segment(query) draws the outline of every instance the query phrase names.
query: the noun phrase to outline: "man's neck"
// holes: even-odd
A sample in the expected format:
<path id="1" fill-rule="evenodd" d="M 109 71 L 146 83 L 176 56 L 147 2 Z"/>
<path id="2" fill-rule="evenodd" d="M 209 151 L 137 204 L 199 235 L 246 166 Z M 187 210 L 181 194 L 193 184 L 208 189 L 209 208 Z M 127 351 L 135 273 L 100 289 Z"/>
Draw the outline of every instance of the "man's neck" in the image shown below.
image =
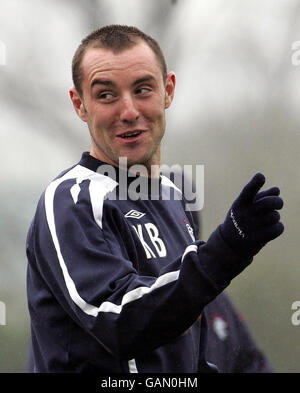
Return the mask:
<path id="1" fill-rule="evenodd" d="M 119 157 L 119 162 L 115 162 L 109 159 L 101 157 L 91 148 L 90 155 L 93 157 L 101 161 L 113 166 L 129 172 L 130 173 L 140 176 L 152 178 L 160 178 L 160 159 L 159 155 L 153 159 L 149 162 L 142 164 L 137 163 L 130 166 L 128 166 L 127 157 Z"/>

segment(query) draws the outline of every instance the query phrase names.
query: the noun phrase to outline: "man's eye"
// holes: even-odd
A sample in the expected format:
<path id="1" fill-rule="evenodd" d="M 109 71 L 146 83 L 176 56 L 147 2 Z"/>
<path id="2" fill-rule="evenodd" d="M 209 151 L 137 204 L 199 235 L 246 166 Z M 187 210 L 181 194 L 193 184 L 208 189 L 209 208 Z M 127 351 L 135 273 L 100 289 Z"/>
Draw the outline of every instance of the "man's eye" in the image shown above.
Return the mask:
<path id="1" fill-rule="evenodd" d="M 109 92 L 102 92 L 97 95 L 99 99 L 104 100 L 110 100 L 114 98 L 114 97 L 113 93 Z"/>
<path id="2" fill-rule="evenodd" d="M 136 91 L 136 94 L 143 95 L 147 94 L 147 93 L 151 92 L 151 89 L 146 87 L 140 87 L 142 88 L 138 88 Z"/>

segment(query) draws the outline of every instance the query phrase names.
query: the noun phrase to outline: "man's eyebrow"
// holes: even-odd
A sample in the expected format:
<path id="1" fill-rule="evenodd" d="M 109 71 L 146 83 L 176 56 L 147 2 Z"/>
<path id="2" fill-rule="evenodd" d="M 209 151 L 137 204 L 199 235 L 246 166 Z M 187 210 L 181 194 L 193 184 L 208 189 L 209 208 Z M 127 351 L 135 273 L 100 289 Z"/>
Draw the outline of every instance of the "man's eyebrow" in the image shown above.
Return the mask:
<path id="1" fill-rule="evenodd" d="M 113 87 L 115 86 L 115 83 L 109 80 L 107 80 L 96 78 L 98 79 L 93 80 L 93 82 L 91 84 L 91 89 L 96 85 L 101 85 Z"/>
<path id="2" fill-rule="evenodd" d="M 150 75 L 147 75 L 147 76 L 137 79 L 133 84 L 134 86 L 142 83 L 150 81 L 154 81 L 155 80 L 154 76 Z"/>

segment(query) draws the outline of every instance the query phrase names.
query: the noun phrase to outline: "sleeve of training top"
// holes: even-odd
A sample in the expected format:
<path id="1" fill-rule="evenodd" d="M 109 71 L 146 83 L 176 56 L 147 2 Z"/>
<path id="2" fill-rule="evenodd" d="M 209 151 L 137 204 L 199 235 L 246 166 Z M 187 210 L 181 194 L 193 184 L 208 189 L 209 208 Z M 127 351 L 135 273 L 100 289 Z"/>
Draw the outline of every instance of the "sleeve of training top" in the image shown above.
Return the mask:
<path id="1" fill-rule="evenodd" d="M 60 304 L 73 320 L 102 344 L 109 352 L 122 359 L 131 359 L 147 351 L 160 346 L 184 333 L 197 319 L 203 307 L 222 291 L 230 282 L 218 284 L 210 279 L 208 273 L 202 269 L 202 260 L 208 265 L 212 259 L 225 265 L 239 264 L 242 259 L 234 254 L 216 231 L 208 244 L 198 241 L 187 247 L 184 253 L 161 269 L 157 277 L 139 274 L 138 266 L 140 257 L 135 249 L 136 241 L 134 233 L 116 207 L 104 202 L 102 222 L 97 221 L 89 199 L 80 197 L 90 181 L 81 182 L 81 195 L 69 191 L 76 186 L 73 179 L 51 184 L 40 201 L 31 231 L 28 255 L 34 250 L 34 265 Z M 124 245 L 131 242 L 133 248 Z M 136 263 L 131 262 L 136 257 Z"/>

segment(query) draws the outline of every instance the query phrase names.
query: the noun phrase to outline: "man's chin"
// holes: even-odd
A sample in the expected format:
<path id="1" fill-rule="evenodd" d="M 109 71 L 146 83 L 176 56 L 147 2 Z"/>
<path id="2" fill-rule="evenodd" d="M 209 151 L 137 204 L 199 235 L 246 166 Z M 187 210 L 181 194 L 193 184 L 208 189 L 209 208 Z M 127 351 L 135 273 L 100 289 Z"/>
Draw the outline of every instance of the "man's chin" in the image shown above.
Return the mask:
<path id="1" fill-rule="evenodd" d="M 137 171 L 141 173 L 142 174 L 147 175 L 151 169 L 152 161 L 148 154 L 147 155 L 135 156 L 133 157 L 129 155 L 130 156 L 120 156 L 118 162 L 118 166 L 123 169 L 130 170 L 131 167 L 133 167 L 132 170 L 136 172 Z"/>

